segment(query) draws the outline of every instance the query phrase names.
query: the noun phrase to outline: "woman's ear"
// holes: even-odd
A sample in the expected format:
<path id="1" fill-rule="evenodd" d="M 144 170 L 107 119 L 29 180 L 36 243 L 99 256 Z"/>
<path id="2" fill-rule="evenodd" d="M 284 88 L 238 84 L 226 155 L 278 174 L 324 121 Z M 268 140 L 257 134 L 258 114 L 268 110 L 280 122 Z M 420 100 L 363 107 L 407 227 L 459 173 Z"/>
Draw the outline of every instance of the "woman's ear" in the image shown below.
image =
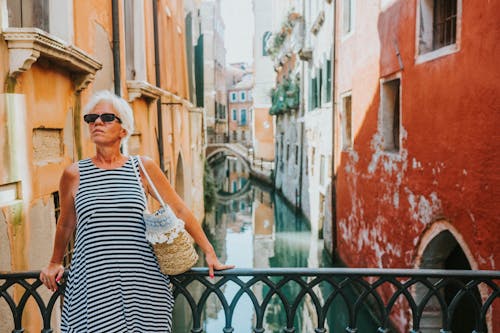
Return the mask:
<path id="1" fill-rule="evenodd" d="M 127 130 L 123 128 L 122 128 L 120 132 L 120 139 L 124 139 L 122 138 L 126 137 L 127 133 Z"/>

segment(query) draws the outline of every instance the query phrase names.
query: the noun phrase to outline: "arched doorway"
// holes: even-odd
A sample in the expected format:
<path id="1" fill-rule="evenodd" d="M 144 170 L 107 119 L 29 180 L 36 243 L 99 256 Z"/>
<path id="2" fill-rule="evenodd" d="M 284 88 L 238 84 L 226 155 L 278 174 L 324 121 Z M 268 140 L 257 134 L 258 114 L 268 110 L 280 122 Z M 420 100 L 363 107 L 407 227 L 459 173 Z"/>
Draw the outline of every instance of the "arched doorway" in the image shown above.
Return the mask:
<path id="1" fill-rule="evenodd" d="M 183 162 L 181 154 L 178 155 L 175 177 L 175 189 L 178 195 L 183 199 L 185 199 L 184 184 L 184 173 Z"/>
<path id="2" fill-rule="evenodd" d="M 434 237 L 430 241 L 426 246 L 422 254 L 420 268 L 431 269 L 470 270 L 471 266 L 464 251 L 459 243 L 452 233 L 448 230 L 442 230 Z M 464 295 L 457 304 L 450 320 L 451 324 L 450 330 L 454 333 L 469 333 L 475 330 L 475 318 L 480 308 L 475 305 L 481 298 L 477 287 L 470 292 Z M 438 300 L 434 295 L 427 303 L 423 311 L 420 324 L 421 332 L 424 333 L 437 332 L 442 328 L 443 318 L 443 312 Z M 449 307 L 452 302 L 454 297 L 467 281 L 463 279 L 457 279 L 455 283 L 451 283 L 440 289 L 441 296 Z M 423 299 L 428 292 L 428 288 L 422 285 L 417 285 L 416 290 L 416 299 L 418 303 Z"/>

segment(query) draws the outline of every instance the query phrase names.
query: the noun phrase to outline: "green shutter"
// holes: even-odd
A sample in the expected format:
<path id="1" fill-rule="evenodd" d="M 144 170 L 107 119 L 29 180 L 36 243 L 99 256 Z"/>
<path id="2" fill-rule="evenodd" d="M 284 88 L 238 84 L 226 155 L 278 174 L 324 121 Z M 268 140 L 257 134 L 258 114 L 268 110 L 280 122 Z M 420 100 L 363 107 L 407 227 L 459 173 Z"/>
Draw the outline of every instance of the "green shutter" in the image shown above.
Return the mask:
<path id="1" fill-rule="evenodd" d="M 203 41 L 203 34 L 201 34 L 198 39 L 197 44 L 195 47 L 195 68 L 196 102 L 197 107 L 204 107 L 204 61 L 203 56 L 204 58 Z"/>

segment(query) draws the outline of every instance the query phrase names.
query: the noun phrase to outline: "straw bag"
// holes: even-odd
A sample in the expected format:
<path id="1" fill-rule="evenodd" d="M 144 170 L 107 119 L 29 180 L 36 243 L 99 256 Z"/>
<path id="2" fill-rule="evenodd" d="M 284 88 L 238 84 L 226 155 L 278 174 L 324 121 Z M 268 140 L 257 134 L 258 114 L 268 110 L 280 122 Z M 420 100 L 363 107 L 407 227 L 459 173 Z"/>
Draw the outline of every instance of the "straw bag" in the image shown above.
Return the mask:
<path id="1" fill-rule="evenodd" d="M 172 210 L 162 199 L 150 178 L 139 156 L 137 156 L 138 163 L 156 197 L 160 202 L 162 207 L 152 214 L 146 210 L 143 215 L 146 227 L 146 238 L 151 244 L 158 261 L 162 273 L 169 275 L 175 275 L 183 273 L 192 268 L 198 260 L 198 255 L 195 250 L 190 236 L 184 227 L 184 221 L 178 218 Z M 132 163 L 137 180 L 142 188 L 142 184 L 134 163 Z M 146 201 L 145 194 L 143 190 L 143 195 Z"/>

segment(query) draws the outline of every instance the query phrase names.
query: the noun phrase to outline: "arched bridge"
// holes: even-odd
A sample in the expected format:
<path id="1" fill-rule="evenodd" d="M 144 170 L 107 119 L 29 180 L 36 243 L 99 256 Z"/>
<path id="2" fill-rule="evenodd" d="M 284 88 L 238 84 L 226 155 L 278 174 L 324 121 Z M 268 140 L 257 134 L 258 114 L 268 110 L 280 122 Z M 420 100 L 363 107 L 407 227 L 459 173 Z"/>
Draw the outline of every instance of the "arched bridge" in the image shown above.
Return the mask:
<path id="1" fill-rule="evenodd" d="M 272 175 L 274 167 L 274 161 L 266 161 L 261 158 L 259 159 L 255 159 L 252 151 L 241 144 L 235 143 L 211 143 L 207 145 L 206 152 L 206 156 L 208 163 L 213 162 L 222 153 L 227 156 L 233 156 L 239 159 L 249 171 L 251 177 L 258 179 L 268 184 L 272 184 Z"/>
<path id="2" fill-rule="evenodd" d="M 243 163 L 248 169 L 248 170 L 252 170 L 252 165 L 250 161 L 250 158 L 248 149 L 242 145 L 238 144 L 230 143 L 213 143 L 207 145 L 206 152 L 207 160 L 209 163 L 213 159 L 220 153 L 224 153 L 227 155 L 234 156 L 240 159 Z"/>

